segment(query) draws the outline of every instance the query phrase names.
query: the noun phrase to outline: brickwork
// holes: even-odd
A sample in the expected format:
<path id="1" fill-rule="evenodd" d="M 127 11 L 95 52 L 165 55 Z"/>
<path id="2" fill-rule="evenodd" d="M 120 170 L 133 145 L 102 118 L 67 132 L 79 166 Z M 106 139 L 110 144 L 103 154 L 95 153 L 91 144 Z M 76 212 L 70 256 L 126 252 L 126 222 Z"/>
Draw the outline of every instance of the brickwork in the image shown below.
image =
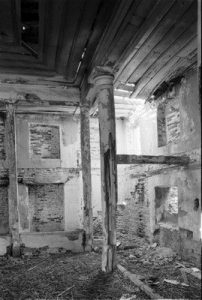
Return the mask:
<path id="1" fill-rule="evenodd" d="M 157 124 L 158 142 L 158 147 L 161 147 L 166 145 L 167 144 L 166 129 L 165 109 L 165 104 L 160 104 L 157 109 Z"/>
<path id="2" fill-rule="evenodd" d="M 5 118 L 4 114 L 0 113 L 0 160 L 4 160 L 5 158 Z"/>
<path id="3" fill-rule="evenodd" d="M 29 123 L 30 135 L 30 155 L 32 158 L 37 157 L 41 159 L 47 159 L 45 158 L 54 159 L 59 159 L 60 157 L 60 141 L 59 126 L 53 126 L 42 124 L 35 124 L 31 123 L 30 125 Z"/>
<path id="4" fill-rule="evenodd" d="M 178 188 L 176 187 L 162 187 L 159 186 L 155 187 L 155 215 L 156 223 L 162 222 L 167 223 L 171 223 L 178 224 Z"/>
<path id="5" fill-rule="evenodd" d="M 0 186 L 0 234 L 7 234 L 9 230 L 9 222 L 8 205 L 8 187 L 6 186 Z"/>
<path id="6" fill-rule="evenodd" d="M 30 226 L 30 232 L 41 232 L 64 231 L 64 195 L 63 184 L 48 184 L 46 185 L 30 185 L 29 188 L 30 218 L 31 223 Z"/>
<path id="7" fill-rule="evenodd" d="M 149 238 L 149 209 L 147 199 L 147 180 L 144 178 L 139 178 L 137 181 L 133 180 L 130 189 L 129 196 L 124 200 L 125 204 L 119 204 L 117 211 L 117 234 L 118 238 L 125 236 L 128 241 L 132 241 L 136 235 L 140 237 Z"/>
<path id="8" fill-rule="evenodd" d="M 158 143 L 158 147 L 161 147 L 174 142 L 174 143 L 179 141 L 180 137 L 181 130 L 180 126 L 180 115 L 179 104 L 176 100 L 172 100 L 167 103 L 165 102 L 158 105 L 157 112 L 157 123 Z"/>
<path id="9" fill-rule="evenodd" d="M 162 226 L 160 228 L 160 245 L 163 247 L 168 247 L 175 251 L 175 252 L 179 253 L 180 249 L 180 238 L 179 229 L 170 227 L 171 228 L 169 228 Z"/>
<path id="10" fill-rule="evenodd" d="M 191 239 L 186 238 L 188 237 L 184 237 L 184 230 L 181 230 L 180 228 L 180 253 L 183 259 L 192 262 L 192 263 L 200 268 L 201 268 L 201 241 L 198 241 Z"/>
<path id="11" fill-rule="evenodd" d="M 180 118 L 179 103 L 173 102 L 175 103 L 171 102 L 166 106 L 166 129 L 167 143 L 175 142 L 179 140 L 180 136 Z"/>

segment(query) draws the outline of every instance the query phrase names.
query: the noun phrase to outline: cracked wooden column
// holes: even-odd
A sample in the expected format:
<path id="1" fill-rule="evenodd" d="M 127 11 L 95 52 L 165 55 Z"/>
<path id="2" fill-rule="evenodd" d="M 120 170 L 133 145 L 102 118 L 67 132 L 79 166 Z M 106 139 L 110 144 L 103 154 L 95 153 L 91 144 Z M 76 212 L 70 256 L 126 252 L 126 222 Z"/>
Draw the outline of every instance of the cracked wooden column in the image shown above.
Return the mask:
<path id="1" fill-rule="evenodd" d="M 93 216 L 92 212 L 91 179 L 91 166 L 90 143 L 90 131 L 89 108 L 89 103 L 86 98 L 84 93 L 81 93 L 81 99 L 80 116 L 81 128 L 80 132 L 81 136 L 81 156 L 82 168 L 83 190 L 83 200 L 84 204 L 83 213 L 83 223 L 84 231 L 83 242 L 83 246 L 84 250 L 91 250 L 93 241 Z"/>
<path id="2" fill-rule="evenodd" d="M 18 193 L 17 170 L 17 159 L 16 138 L 15 115 L 15 109 L 13 103 L 6 103 L 6 109 L 7 113 L 5 126 L 6 136 L 6 157 L 8 166 L 9 174 L 9 189 L 8 194 L 9 216 L 9 229 L 11 237 L 11 246 L 12 256 L 20 256 L 20 248 L 19 227 L 18 204 Z"/>
<path id="3" fill-rule="evenodd" d="M 116 147 L 115 124 L 115 111 L 114 106 L 113 83 L 114 78 L 110 70 L 103 67 L 96 67 L 93 77 L 94 79 L 94 83 L 97 89 L 97 96 L 99 115 L 100 143 L 101 167 L 101 194 L 102 202 L 103 224 L 103 240 L 102 263 L 102 270 L 105 272 L 109 272 L 113 271 L 116 265 L 116 216 L 117 194 L 117 178 L 116 155 Z"/>

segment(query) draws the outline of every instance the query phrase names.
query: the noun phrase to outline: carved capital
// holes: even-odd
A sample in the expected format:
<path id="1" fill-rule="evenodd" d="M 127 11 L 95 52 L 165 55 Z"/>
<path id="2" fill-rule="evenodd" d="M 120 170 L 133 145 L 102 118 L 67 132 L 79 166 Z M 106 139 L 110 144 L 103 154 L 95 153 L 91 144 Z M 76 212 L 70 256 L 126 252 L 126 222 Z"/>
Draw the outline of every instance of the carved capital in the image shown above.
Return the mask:
<path id="1" fill-rule="evenodd" d="M 102 66 L 96 66 L 91 73 L 90 77 L 90 81 L 92 81 L 95 86 L 105 85 L 109 85 L 113 86 L 113 83 L 114 77 L 112 69 L 110 67 Z"/>

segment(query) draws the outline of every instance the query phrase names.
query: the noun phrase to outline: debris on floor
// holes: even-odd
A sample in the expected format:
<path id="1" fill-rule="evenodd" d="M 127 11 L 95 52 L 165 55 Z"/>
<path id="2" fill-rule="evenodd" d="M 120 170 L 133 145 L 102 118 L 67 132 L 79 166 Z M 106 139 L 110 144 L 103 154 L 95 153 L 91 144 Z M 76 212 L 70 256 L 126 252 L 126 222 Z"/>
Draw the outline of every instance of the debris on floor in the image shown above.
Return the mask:
<path id="1" fill-rule="evenodd" d="M 47 299 L 102 300 L 122 300 L 147 299 L 151 298 L 129 279 L 124 276 L 118 269 L 112 274 L 106 274 L 101 271 L 101 248 L 99 242 L 96 247 L 98 251 L 89 253 L 74 254 L 64 249 L 51 249 L 43 247 L 39 249 L 33 249 L 25 248 L 22 258 L 0 257 L 0 300 L 27 299 Z M 158 299 L 200 299 L 201 291 L 200 270 L 190 263 L 182 261 L 172 250 L 168 248 L 151 245 L 141 238 L 136 238 L 128 245 L 122 241 L 117 250 L 117 259 L 119 264 L 132 274 L 136 274 L 136 278 L 152 290 L 154 294 L 160 295 Z M 197 278 L 193 274 L 197 274 Z"/>
<path id="2" fill-rule="evenodd" d="M 97 299 L 102 300 L 109 300 L 107 299 L 119 300 L 122 296 L 127 294 L 129 298 L 136 295 L 138 299 L 147 299 L 144 294 L 127 280 L 117 271 L 112 274 L 106 274 L 101 271 L 101 255 L 93 252 L 91 253 L 84 253 L 80 254 L 64 253 L 42 255 L 34 255 L 28 258 L 16 259 L 9 257 L 0 257 L 0 300 L 27 299 L 64 299 L 93 300 Z"/>

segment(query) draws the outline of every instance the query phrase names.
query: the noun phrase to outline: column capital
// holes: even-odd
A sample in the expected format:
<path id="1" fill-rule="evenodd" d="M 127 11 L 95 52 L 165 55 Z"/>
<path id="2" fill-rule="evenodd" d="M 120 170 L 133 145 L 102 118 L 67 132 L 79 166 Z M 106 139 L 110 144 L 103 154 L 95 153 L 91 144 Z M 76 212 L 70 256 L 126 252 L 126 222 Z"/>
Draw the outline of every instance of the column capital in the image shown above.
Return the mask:
<path id="1" fill-rule="evenodd" d="M 113 85 L 114 75 L 112 69 L 112 68 L 105 66 L 96 66 L 92 71 L 90 75 L 89 79 L 95 86 L 106 85 Z"/>

